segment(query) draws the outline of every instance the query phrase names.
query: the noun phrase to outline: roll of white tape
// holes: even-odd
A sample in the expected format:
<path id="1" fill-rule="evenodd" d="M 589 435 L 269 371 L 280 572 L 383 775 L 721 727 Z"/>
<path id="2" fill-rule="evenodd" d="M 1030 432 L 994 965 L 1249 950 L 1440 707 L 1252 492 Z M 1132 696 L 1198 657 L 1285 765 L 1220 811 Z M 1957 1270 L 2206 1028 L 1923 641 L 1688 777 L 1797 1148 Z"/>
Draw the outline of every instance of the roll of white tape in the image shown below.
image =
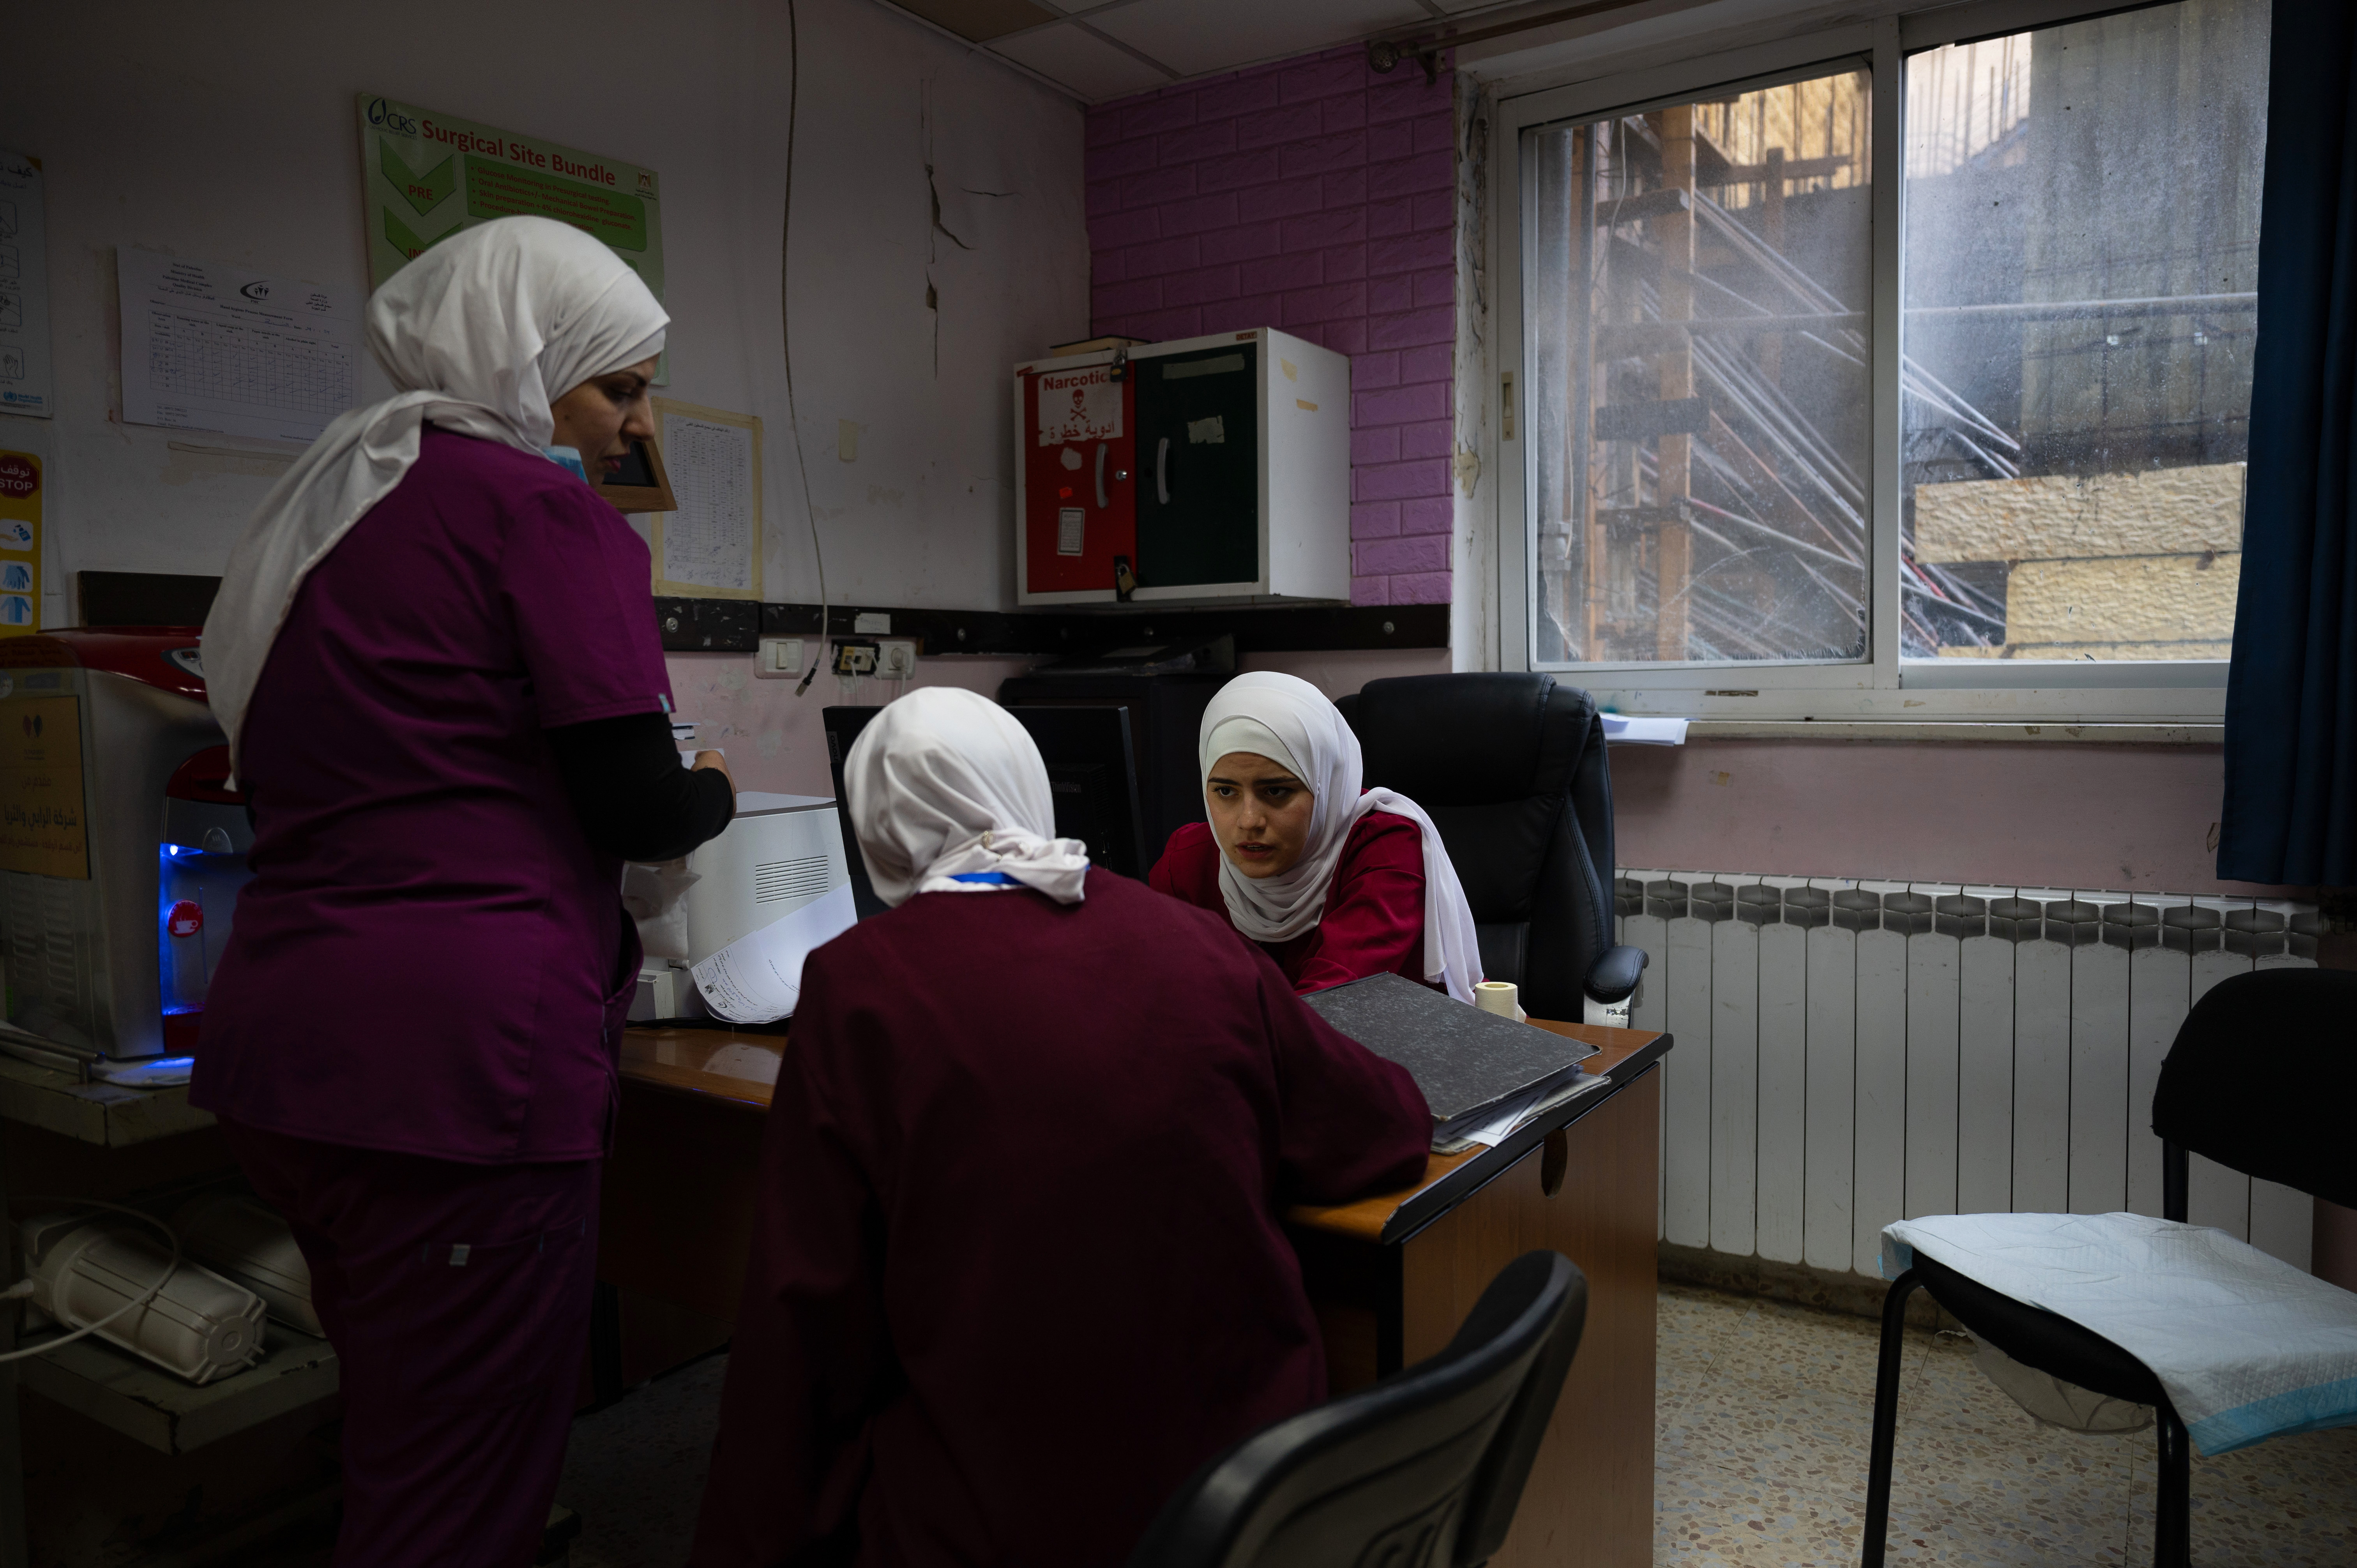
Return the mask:
<path id="1" fill-rule="evenodd" d="M 1518 1011 L 1518 986 L 1512 983 L 1484 981 L 1475 985 L 1475 1003 L 1480 1010 L 1510 1018 L 1517 1017 Z"/>

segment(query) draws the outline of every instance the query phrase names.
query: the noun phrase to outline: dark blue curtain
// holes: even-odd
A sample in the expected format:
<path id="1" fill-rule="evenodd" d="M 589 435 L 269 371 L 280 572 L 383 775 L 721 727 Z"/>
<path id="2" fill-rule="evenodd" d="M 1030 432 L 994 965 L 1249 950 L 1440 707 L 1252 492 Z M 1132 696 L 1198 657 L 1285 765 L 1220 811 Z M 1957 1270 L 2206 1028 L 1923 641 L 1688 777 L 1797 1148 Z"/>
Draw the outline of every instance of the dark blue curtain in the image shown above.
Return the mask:
<path id="1" fill-rule="evenodd" d="M 2220 878 L 2278 885 L 2357 886 L 2357 488 L 2352 488 L 2352 443 L 2357 441 L 2357 6 L 2349 0 L 2275 0 L 2244 551 L 2226 713 L 2225 796 L 2217 863 Z"/>

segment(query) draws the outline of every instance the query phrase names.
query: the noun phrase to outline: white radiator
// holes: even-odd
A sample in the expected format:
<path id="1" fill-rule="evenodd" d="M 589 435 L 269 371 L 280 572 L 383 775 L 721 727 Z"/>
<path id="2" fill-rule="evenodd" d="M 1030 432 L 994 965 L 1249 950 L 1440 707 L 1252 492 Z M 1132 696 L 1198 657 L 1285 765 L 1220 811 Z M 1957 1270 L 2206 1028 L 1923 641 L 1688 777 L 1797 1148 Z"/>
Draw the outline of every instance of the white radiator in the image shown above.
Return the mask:
<path id="1" fill-rule="evenodd" d="M 2193 1000 L 2226 976 L 2255 968 L 2312 966 L 2319 922 L 2313 906 L 2282 901 L 1632 869 L 1615 884 L 1620 940 L 1652 955 L 1633 1023 L 1675 1035 L 1664 1070 L 1661 1230 L 1671 1243 L 1875 1275 L 1881 1226 L 1897 1219 L 1955 1212 L 2161 1212 L 2161 1144 L 2150 1132 L 2149 1107 L 2160 1064 Z M 2305 1269 L 2310 1261 L 2311 1199 L 2194 1157 L 2189 1214 Z"/>

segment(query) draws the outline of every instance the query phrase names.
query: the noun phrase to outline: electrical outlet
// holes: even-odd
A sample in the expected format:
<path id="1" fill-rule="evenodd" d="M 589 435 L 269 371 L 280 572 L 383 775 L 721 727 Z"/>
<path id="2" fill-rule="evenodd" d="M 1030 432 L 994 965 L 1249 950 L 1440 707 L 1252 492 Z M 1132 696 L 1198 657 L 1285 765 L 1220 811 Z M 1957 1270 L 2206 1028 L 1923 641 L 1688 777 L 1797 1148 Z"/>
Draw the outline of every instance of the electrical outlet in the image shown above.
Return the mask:
<path id="1" fill-rule="evenodd" d="M 917 643 L 911 639 L 888 639 L 880 641 L 877 672 L 880 679 L 909 680 L 916 672 Z"/>
<path id="2" fill-rule="evenodd" d="M 765 639 L 761 640 L 755 673 L 758 679 L 800 679 L 803 670 L 804 646 L 802 638 Z"/>
<path id="3" fill-rule="evenodd" d="M 834 673 L 841 677 L 873 676 L 877 671 L 878 658 L 878 644 L 871 639 L 838 639 L 834 644 Z"/>

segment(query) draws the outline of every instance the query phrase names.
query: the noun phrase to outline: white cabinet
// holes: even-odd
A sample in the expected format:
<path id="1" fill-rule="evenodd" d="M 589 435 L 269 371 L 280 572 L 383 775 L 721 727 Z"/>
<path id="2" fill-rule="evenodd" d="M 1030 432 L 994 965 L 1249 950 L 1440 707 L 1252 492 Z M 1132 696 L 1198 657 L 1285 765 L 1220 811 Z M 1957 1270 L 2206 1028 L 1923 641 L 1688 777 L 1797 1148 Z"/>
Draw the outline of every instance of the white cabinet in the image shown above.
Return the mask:
<path id="1" fill-rule="evenodd" d="M 1112 603 L 1348 602 L 1351 586 L 1350 360 L 1278 330 L 1264 328 L 1024 363 L 1014 370 L 1018 603 L 1028 605 Z"/>

